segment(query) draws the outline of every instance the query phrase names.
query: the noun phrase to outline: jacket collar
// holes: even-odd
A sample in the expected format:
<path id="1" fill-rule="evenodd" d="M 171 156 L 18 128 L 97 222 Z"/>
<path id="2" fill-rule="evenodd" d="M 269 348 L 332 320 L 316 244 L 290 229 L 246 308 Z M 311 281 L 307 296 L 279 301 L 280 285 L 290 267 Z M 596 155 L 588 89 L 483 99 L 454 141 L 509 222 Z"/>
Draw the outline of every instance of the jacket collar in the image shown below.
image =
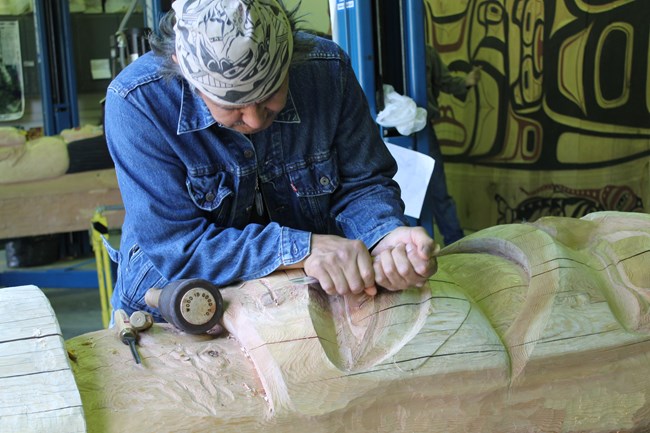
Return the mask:
<path id="1" fill-rule="evenodd" d="M 190 87 L 184 79 L 182 82 L 181 106 L 180 106 L 177 130 L 178 135 L 208 128 L 216 123 L 203 99 L 192 91 Z M 300 123 L 300 118 L 298 113 L 290 89 L 287 96 L 287 102 L 284 108 L 277 116 L 274 122 L 285 123 Z"/>

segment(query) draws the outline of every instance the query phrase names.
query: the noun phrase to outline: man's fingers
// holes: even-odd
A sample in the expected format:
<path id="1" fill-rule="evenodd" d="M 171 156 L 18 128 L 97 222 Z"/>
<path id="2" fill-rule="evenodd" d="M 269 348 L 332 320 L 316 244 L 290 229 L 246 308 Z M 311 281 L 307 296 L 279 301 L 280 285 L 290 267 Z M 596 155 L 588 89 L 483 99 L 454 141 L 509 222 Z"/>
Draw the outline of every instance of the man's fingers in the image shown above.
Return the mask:
<path id="1" fill-rule="evenodd" d="M 375 280 L 375 275 L 372 257 L 368 254 L 362 254 L 357 257 L 356 270 L 357 272 L 354 276 L 354 281 L 350 281 L 350 288 L 352 292 L 356 294 L 365 291 L 368 289 L 373 289 L 376 293 Z"/>
<path id="2" fill-rule="evenodd" d="M 434 255 L 430 255 L 426 256 L 423 254 L 419 253 L 415 246 L 410 247 L 412 248 L 406 248 L 408 260 L 411 265 L 413 270 L 418 277 L 427 278 L 432 275 L 435 271 L 435 259 Z"/>
<path id="3" fill-rule="evenodd" d="M 365 293 L 370 296 L 376 295 L 379 286 L 394 291 L 407 289 L 414 286 L 421 287 L 437 268 L 435 256 L 439 250 L 439 246 L 423 228 L 413 228 L 401 227 L 385 237 L 373 251 L 372 258 L 362 242 L 347 240 L 333 236 L 315 235 L 312 239 L 312 254 L 305 260 L 305 269 L 308 275 L 313 276 L 319 280 L 324 291 L 330 295 L 344 295 Z"/>
<path id="4" fill-rule="evenodd" d="M 310 275 L 317 279 L 323 291 L 329 295 L 336 295 L 336 289 L 334 284 L 332 280 L 326 272 L 321 272 L 317 275 Z"/>
<path id="5" fill-rule="evenodd" d="M 358 294 L 367 289 L 375 290 L 374 271 L 371 257 L 365 245 L 359 240 L 350 240 L 330 235 L 312 235 L 312 251 L 305 261 L 305 270 L 308 275 L 318 278 L 324 291 L 330 295 L 346 295 L 351 293 Z"/>
<path id="6" fill-rule="evenodd" d="M 391 250 L 384 251 L 380 255 L 376 257 L 375 266 L 375 279 L 379 285 L 389 290 L 402 290 L 406 288 L 408 283 L 403 274 L 405 271 L 405 264 L 407 261 L 405 249 L 405 245 L 399 245 Z"/>
<path id="7" fill-rule="evenodd" d="M 384 273 L 381 261 L 381 255 L 376 256 L 373 264 L 375 276 L 375 280 L 377 285 L 385 288 L 389 283 L 388 279 Z"/>
<path id="8" fill-rule="evenodd" d="M 378 291 L 376 286 L 372 286 L 374 287 L 368 287 L 363 291 L 367 294 L 366 295 L 373 297 L 371 296 L 376 296 Z"/>

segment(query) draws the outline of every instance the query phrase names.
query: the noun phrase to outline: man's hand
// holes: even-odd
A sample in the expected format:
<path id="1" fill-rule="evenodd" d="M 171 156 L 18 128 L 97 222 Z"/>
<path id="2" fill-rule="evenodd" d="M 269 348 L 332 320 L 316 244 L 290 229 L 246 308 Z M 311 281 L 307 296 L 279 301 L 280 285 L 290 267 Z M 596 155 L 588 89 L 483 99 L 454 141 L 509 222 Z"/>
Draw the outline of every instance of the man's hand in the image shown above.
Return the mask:
<path id="1" fill-rule="evenodd" d="M 395 291 L 407 289 L 414 286 L 421 287 L 437 270 L 437 261 L 435 257 L 440 248 L 422 227 L 399 227 L 383 238 L 372 250 L 373 264 L 376 283 L 386 289 Z"/>
<path id="2" fill-rule="evenodd" d="M 330 295 L 337 295 L 357 294 L 365 291 L 368 295 L 375 295 L 377 291 L 375 284 L 375 277 L 372 260 L 369 252 L 363 242 L 358 240 L 349 240 L 335 235 L 319 235 L 313 234 L 311 240 L 311 253 L 304 261 L 304 269 L 306 274 L 317 279 L 325 292 Z"/>

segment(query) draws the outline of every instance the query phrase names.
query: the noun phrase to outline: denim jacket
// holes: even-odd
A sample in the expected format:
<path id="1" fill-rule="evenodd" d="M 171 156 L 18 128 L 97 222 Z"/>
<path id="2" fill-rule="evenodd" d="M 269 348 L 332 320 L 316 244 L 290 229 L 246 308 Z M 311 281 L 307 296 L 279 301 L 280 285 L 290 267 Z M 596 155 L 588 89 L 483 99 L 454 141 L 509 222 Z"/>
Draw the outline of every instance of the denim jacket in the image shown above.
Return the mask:
<path id="1" fill-rule="evenodd" d="M 113 159 L 126 212 L 119 252 L 112 253 L 120 265 L 112 302 L 114 309 L 123 308 L 128 312 L 141 308 L 156 314 L 144 304 L 144 294 L 149 287 L 162 287 L 170 281 L 188 278 L 204 278 L 220 286 L 267 275 L 281 266 L 300 262 L 310 253 L 310 233 L 333 234 L 363 241 L 369 248 L 396 227 L 406 225 L 399 188 L 392 179 L 397 167 L 380 136 L 346 54 L 333 42 L 297 32 L 296 38 L 314 38 L 311 49 L 303 55 L 295 54 L 289 73 L 289 93 L 286 105 L 269 128 L 249 137 L 217 124 L 202 99 L 192 91 L 185 80 L 161 78 L 159 71 L 161 59 L 149 52 L 123 70 L 107 89 L 105 126 L 108 144 Z M 266 225 L 249 224 L 258 187 L 263 196 L 270 223 Z"/>

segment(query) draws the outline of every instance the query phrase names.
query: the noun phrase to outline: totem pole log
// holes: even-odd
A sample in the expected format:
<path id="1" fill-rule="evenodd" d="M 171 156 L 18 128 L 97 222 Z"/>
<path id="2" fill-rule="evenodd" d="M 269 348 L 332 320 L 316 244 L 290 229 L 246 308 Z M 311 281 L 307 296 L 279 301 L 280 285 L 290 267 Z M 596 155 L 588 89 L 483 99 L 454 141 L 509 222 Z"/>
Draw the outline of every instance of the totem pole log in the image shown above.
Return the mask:
<path id="1" fill-rule="evenodd" d="M 136 366 L 130 353 L 111 329 L 82 335 L 66 342 L 89 432 L 217 432 L 477 432 L 650 432 L 650 214 L 598 212 L 580 219 L 549 217 L 530 223 L 497 226 L 475 233 L 441 250 L 438 271 L 424 288 L 395 293 L 381 292 L 377 297 L 329 297 L 316 287 L 293 282 L 303 271 L 279 272 L 266 278 L 223 289 L 226 311 L 223 320 L 224 332 L 218 336 L 191 336 L 166 325 L 156 325 L 142 335 L 138 347 L 143 363 Z"/>

